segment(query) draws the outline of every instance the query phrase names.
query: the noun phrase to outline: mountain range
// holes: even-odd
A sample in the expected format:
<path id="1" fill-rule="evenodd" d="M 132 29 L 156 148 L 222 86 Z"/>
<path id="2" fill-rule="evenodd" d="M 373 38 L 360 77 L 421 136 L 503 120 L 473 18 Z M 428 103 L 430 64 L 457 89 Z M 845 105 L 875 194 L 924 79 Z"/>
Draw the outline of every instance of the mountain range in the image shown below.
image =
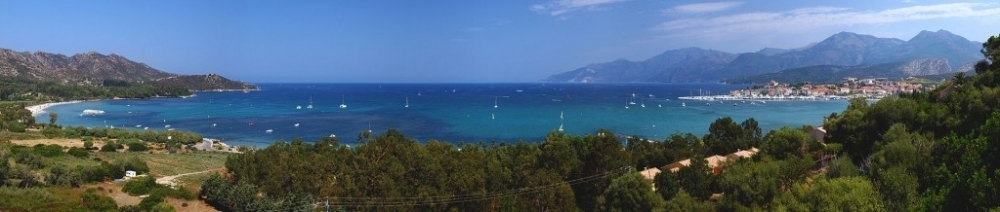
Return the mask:
<path id="1" fill-rule="evenodd" d="M 908 41 L 892 38 L 884 38 L 848 32 L 837 33 L 819 42 L 801 48 L 791 49 L 765 48 L 759 51 L 737 54 L 694 47 L 670 50 L 642 61 L 632 61 L 621 59 L 609 62 L 592 64 L 570 71 L 553 75 L 540 81 L 547 82 L 596 83 L 660 82 L 667 83 L 700 82 L 756 82 L 761 80 L 778 79 L 786 80 L 814 78 L 800 76 L 823 75 L 818 77 L 850 76 L 857 77 L 869 76 L 900 77 L 923 75 L 934 75 L 965 71 L 970 68 L 970 64 L 982 59 L 981 43 L 973 42 L 945 30 L 939 30 L 935 32 L 922 31 Z"/>
<path id="2" fill-rule="evenodd" d="M 0 76 L 10 78 L 34 81 L 49 81 L 63 84 L 80 85 L 100 85 L 106 80 L 112 80 L 159 85 L 174 85 L 193 90 L 234 89 L 252 89 L 256 87 L 245 83 L 233 81 L 214 74 L 202 75 L 180 75 L 166 72 L 153 68 L 146 64 L 133 61 L 117 54 L 104 55 L 96 52 L 90 52 L 69 56 L 44 52 L 17 52 L 12 50 L 0 48 Z"/>

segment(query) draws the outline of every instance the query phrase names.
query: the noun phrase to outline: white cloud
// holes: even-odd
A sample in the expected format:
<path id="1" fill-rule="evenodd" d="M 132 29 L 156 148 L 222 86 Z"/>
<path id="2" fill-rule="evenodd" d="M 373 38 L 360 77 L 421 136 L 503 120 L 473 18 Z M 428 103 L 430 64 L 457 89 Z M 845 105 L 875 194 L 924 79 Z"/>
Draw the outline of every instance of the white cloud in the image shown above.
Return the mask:
<path id="1" fill-rule="evenodd" d="M 545 3 L 532 5 L 529 9 L 537 13 L 544 14 L 548 14 L 552 16 L 558 16 L 576 10 L 584 9 L 593 10 L 599 10 L 598 6 L 621 2 L 626 0 L 553 0 Z"/>
<path id="2" fill-rule="evenodd" d="M 800 32 L 834 26 L 845 26 L 868 25 L 935 19 L 977 17 L 992 17 L 1000 15 L 1000 7 L 994 4 L 953 3 L 933 5 L 904 7 L 879 11 L 860 11 L 847 8 L 827 7 L 814 7 L 802 8 L 781 12 L 764 12 L 746 13 L 708 18 L 685 18 L 664 22 L 655 26 L 653 30 L 662 32 L 667 37 L 690 37 L 713 36 L 767 32 Z"/>
<path id="3" fill-rule="evenodd" d="M 689 4 L 676 6 L 671 9 L 673 10 L 663 11 L 668 13 L 675 11 L 685 13 L 704 13 L 722 11 L 730 9 L 739 6 L 743 4 L 743 2 L 729 1 L 727 2 L 698 3 L 693 4 Z"/>

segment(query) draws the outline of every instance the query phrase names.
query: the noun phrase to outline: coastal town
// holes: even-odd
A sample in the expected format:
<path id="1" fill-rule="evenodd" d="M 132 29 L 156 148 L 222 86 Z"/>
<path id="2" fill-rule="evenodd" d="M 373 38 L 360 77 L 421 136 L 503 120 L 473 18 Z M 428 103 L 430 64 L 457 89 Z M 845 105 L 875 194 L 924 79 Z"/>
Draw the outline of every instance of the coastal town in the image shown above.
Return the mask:
<path id="1" fill-rule="evenodd" d="M 678 99 L 687 100 L 703 100 L 707 101 L 724 100 L 749 100 L 772 101 L 797 100 L 826 100 L 849 99 L 862 97 L 868 99 L 880 99 L 887 96 L 897 95 L 903 93 L 910 93 L 935 89 L 938 84 L 930 83 L 918 83 L 914 78 L 896 81 L 885 78 L 873 78 L 861 79 L 848 77 L 843 79 L 840 83 L 814 84 L 807 82 L 792 84 L 773 81 L 765 85 L 756 85 L 747 89 L 733 90 L 727 94 L 723 95 L 700 94 L 696 96 L 679 97 Z"/>

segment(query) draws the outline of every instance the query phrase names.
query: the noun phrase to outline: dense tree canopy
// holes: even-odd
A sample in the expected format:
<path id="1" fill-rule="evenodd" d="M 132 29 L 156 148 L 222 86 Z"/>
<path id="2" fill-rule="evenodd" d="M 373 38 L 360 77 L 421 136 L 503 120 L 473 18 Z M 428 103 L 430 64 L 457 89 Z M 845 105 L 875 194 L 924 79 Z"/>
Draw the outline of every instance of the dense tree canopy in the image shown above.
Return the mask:
<path id="1" fill-rule="evenodd" d="M 0 100 L 7 101 L 13 100 L 42 101 L 59 101 L 93 99 L 108 99 L 116 97 L 123 98 L 147 98 L 157 96 L 180 96 L 191 95 L 190 91 L 180 86 L 168 85 L 157 85 L 137 83 L 113 80 L 108 80 L 98 85 L 73 85 L 47 81 L 28 80 L 17 78 L 5 77 L 0 79 Z"/>
<path id="2" fill-rule="evenodd" d="M 974 76 L 958 73 L 936 90 L 903 95 L 883 99 L 873 103 L 861 99 L 853 100 L 850 106 L 842 113 L 829 116 L 825 125 L 828 131 L 825 141 L 842 144 L 854 163 L 858 165 L 879 192 L 887 208 L 891 210 L 926 210 L 935 211 L 946 210 L 979 211 L 1000 207 L 1000 201 L 995 197 L 1000 196 L 1000 159 L 1000 146 L 996 132 L 1000 129 L 1000 79 L 1000 56 L 1000 38 L 993 36 L 984 43 L 982 52 L 986 59 L 976 64 Z"/>

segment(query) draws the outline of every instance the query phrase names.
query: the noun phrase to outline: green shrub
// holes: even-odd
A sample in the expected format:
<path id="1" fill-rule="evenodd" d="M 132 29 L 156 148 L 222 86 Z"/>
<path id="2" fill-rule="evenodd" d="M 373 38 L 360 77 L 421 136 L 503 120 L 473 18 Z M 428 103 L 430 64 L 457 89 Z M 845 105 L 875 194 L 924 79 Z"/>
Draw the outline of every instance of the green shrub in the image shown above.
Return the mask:
<path id="1" fill-rule="evenodd" d="M 10 122 L 13 124 L 10 124 L 8 129 L 12 132 L 21 133 L 26 132 L 26 127 L 24 124 L 15 122 Z"/>
<path id="2" fill-rule="evenodd" d="M 164 194 L 160 193 L 152 193 L 141 201 L 138 205 L 139 208 L 145 211 L 152 211 L 153 207 L 159 204 L 164 203 Z"/>
<path id="3" fill-rule="evenodd" d="M 179 188 L 175 190 L 175 194 L 169 196 L 176 198 L 188 200 L 193 200 L 197 197 L 195 192 L 190 190 L 186 187 L 182 186 L 179 186 Z"/>
<path id="4" fill-rule="evenodd" d="M 149 211 L 154 212 L 174 212 L 177 210 L 170 205 L 165 202 L 161 202 L 153 206 Z"/>
<path id="5" fill-rule="evenodd" d="M 83 205 L 90 211 L 117 211 L 118 207 L 114 200 L 111 198 L 106 196 L 96 195 L 93 191 L 88 190 L 82 197 Z"/>
<path id="6" fill-rule="evenodd" d="M 138 177 L 130 180 L 123 185 L 122 191 L 134 196 L 149 194 L 153 189 L 159 186 L 155 181 L 155 179 L 151 177 Z"/>
<path id="7" fill-rule="evenodd" d="M 50 173 L 45 178 L 50 185 L 62 185 L 67 186 L 78 187 L 81 183 L 82 179 L 80 171 L 69 169 L 63 165 L 59 164 L 52 167 L 49 171 Z"/>
<path id="8" fill-rule="evenodd" d="M 145 210 L 141 209 L 138 205 L 125 205 L 118 208 L 118 211 L 121 212 L 142 212 Z"/>
<path id="9" fill-rule="evenodd" d="M 100 151 L 103 152 L 115 152 L 117 149 L 118 144 L 113 141 L 107 141 L 105 145 L 101 147 Z"/>
<path id="10" fill-rule="evenodd" d="M 130 170 L 135 171 L 138 173 L 145 173 L 149 171 L 148 165 L 138 157 L 133 157 L 123 161 L 119 161 L 115 162 L 113 168 L 117 168 L 119 167 L 124 170 Z M 122 175 L 117 175 L 118 178 L 124 176 L 124 172 L 117 172 Z"/>
<path id="11" fill-rule="evenodd" d="M 81 134 L 80 135 L 80 131 L 78 131 L 73 128 L 64 128 L 61 132 L 62 137 L 69 138 L 80 138 Z"/>
<path id="12" fill-rule="evenodd" d="M 97 166 L 84 167 L 80 170 L 83 181 L 88 182 L 98 182 L 103 181 L 107 179 L 111 179 L 109 171 L 103 168 L 111 165 L 104 162 L 102 162 L 101 165 Z M 110 191 L 113 189 L 107 189 Z"/>
<path id="13" fill-rule="evenodd" d="M 45 128 L 41 130 L 41 133 L 48 138 L 55 138 L 62 137 L 63 135 L 63 131 L 55 127 L 45 127 Z"/>
<path id="14" fill-rule="evenodd" d="M 15 155 L 15 162 L 26 165 L 27 166 L 33 169 L 37 169 L 44 168 L 45 166 L 43 159 L 41 156 L 30 153 L 26 151 L 21 151 Z"/>
<path id="15" fill-rule="evenodd" d="M 136 152 L 140 152 L 148 150 L 148 146 L 143 142 L 139 141 L 140 142 L 131 142 L 127 143 L 128 149 L 129 151 Z"/>
<path id="16" fill-rule="evenodd" d="M 90 150 L 94 148 L 93 145 L 94 145 L 93 141 L 91 141 L 90 137 L 85 137 L 84 140 L 84 147 L 86 150 Z"/>
<path id="17" fill-rule="evenodd" d="M 75 147 L 71 147 L 68 151 L 67 153 L 70 155 L 80 158 L 84 158 L 88 156 L 89 156 L 89 152 L 86 150 L 81 148 Z"/>
<path id="18" fill-rule="evenodd" d="M 37 144 L 39 145 L 35 145 L 33 149 L 33 153 L 45 157 L 56 157 L 61 156 L 65 153 L 62 150 L 62 146 L 61 146 L 54 144 L 47 145 Z"/>

